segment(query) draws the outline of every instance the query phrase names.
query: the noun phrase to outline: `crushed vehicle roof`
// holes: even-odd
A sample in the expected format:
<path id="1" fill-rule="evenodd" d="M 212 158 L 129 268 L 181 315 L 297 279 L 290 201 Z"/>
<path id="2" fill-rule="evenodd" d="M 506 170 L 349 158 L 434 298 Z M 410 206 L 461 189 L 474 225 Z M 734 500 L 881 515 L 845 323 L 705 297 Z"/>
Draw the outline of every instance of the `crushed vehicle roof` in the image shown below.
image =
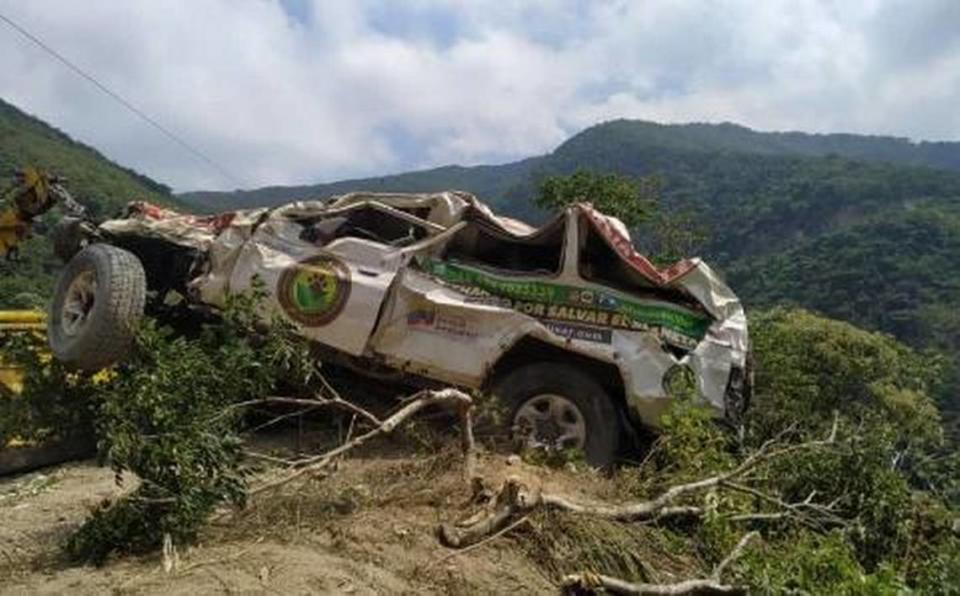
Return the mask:
<path id="1" fill-rule="evenodd" d="M 675 288 L 690 294 L 714 317 L 720 319 L 728 318 L 742 310 L 737 299 L 727 290 L 717 295 L 717 275 L 697 258 L 684 258 L 668 268 L 660 269 L 634 248 L 628 229 L 619 219 L 599 212 L 588 202 L 575 203 L 538 228 L 509 217 L 498 215 L 473 195 L 462 190 L 426 193 L 389 193 L 355 192 L 333 197 L 326 201 L 313 200 L 297 201 L 274 207 L 231 211 L 205 216 L 185 214 L 145 202 L 131 202 L 126 218 L 111 220 L 101 225 L 105 231 L 120 235 L 136 235 L 161 239 L 202 251 L 209 250 L 214 240 L 226 229 L 232 227 L 255 227 L 267 220 L 301 220 L 319 216 L 327 216 L 366 205 L 398 211 L 433 225 L 432 234 L 445 231 L 461 223 L 476 223 L 488 226 L 513 239 L 520 241 L 532 241 L 561 222 L 571 212 L 582 216 L 609 244 L 640 281 L 652 288 Z M 682 283 L 683 279 L 699 270 L 704 274 L 699 282 L 706 282 L 706 287 L 695 289 L 701 283 Z"/>

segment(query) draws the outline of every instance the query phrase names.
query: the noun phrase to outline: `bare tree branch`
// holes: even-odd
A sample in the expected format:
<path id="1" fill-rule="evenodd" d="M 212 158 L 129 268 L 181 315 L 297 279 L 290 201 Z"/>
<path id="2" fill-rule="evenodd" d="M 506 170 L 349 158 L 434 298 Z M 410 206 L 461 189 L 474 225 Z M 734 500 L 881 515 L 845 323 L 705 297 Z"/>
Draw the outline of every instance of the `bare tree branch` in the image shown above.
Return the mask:
<path id="1" fill-rule="evenodd" d="M 267 421 L 245 431 L 246 433 L 253 434 L 259 431 L 279 423 L 290 418 L 304 415 L 319 408 L 323 404 L 314 405 L 276 416 Z"/>
<path id="2" fill-rule="evenodd" d="M 472 433 L 468 432 L 470 420 L 469 416 L 472 403 L 471 397 L 456 389 L 449 388 L 436 391 L 421 391 L 414 395 L 396 412 L 382 421 L 371 430 L 347 441 L 335 448 L 318 455 L 299 460 L 294 464 L 299 468 L 282 477 L 251 489 L 248 494 L 253 495 L 276 488 L 307 474 L 322 472 L 341 455 L 363 444 L 376 437 L 393 432 L 398 426 L 425 408 L 433 406 L 443 406 L 456 408 L 464 422 L 464 434 L 463 445 L 469 474 L 473 473 L 474 458 Z M 330 405 L 350 404 L 338 398 L 324 400 Z M 348 409 L 362 415 L 363 409 L 351 404 Z M 366 413 L 368 421 L 373 414 Z"/>
<path id="3" fill-rule="evenodd" d="M 826 504 L 813 502 L 817 491 L 811 492 L 804 501 L 792 503 L 759 490 L 733 481 L 725 481 L 723 486 L 732 490 L 753 496 L 776 507 L 781 510 L 777 517 L 768 519 L 781 519 L 785 517 L 793 517 L 808 525 L 819 529 L 829 525 L 838 526 L 846 525 L 846 521 L 835 512 L 836 501 Z M 757 514 L 752 514 L 754 519 L 759 519 Z M 750 518 L 739 517 L 740 521 Z M 738 516 L 730 518 L 735 520 Z"/>
<path id="4" fill-rule="evenodd" d="M 707 478 L 670 487 L 658 496 L 650 500 L 618 505 L 581 502 L 564 495 L 545 493 L 538 490 L 529 490 L 515 478 L 508 479 L 504 484 L 496 500 L 496 507 L 485 516 L 468 524 L 456 525 L 444 524 L 438 529 L 442 543 L 454 548 L 466 547 L 503 528 L 519 515 L 525 515 L 538 508 L 551 508 L 623 522 L 651 521 L 673 516 L 686 516 L 702 514 L 703 508 L 676 504 L 683 497 L 730 485 L 735 479 L 744 475 L 763 463 L 798 451 L 822 447 L 835 442 L 838 422 L 836 416 L 832 430 L 826 438 L 777 448 L 776 440 L 768 441 L 735 468 Z M 801 505 L 794 505 L 792 511 L 800 511 Z M 810 503 L 804 503 L 809 508 L 813 511 L 815 507 Z M 827 509 L 820 509 L 818 513 L 829 513 Z M 780 500 L 779 505 L 791 507 Z"/>
<path id="5" fill-rule="evenodd" d="M 728 566 L 735 560 L 741 556 L 748 543 L 759 534 L 756 532 L 749 532 L 742 537 L 725 559 L 722 560 L 715 568 L 711 577 L 716 580 L 720 580 L 723 573 Z"/>
<path id="6" fill-rule="evenodd" d="M 381 425 L 381 420 L 365 409 L 360 407 L 353 403 L 343 399 L 338 396 L 333 398 L 325 398 L 318 395 L 312 398 L 298 398 L 279 396 L 269 396 L 258 399 L 241 402 L 231 405 L 231 409 L 236 409 L 264 405 L 295 405 L 313 409 L 319 407 L 334 407 L 342 409 L 357 415 L 375 426 Z"/>
<path id="7" fill-rule="evenodd" d="M 600 588 L 617 594 L 640 595 L 672 595 L 701 594 L 746 594 L 745 588 L 722 583 L 722 574 L 731 563 L 742 555 L 745 548 L 750 541 L 757 536 L 757 532 L 750 532 L 742 537 L 730 553 L 714 569 L 708 578 L 686 580 L 671 584 L 634 583 L 608 576 L 586 572 L 565 576 L 560 582 L 566 590 Z"/>
<path id="8" fill-rule="evenodd" d="M 569 591 L 576 589 L 592 589 L 599 588 L 616 594 L 633 595 L 662 595 L 667 596 L 693 594 L 746 594 L 746 589 L 739 587 L 726 585 L 711 579 L 699 579 L 687 580 L 673 584 L 632 583 L 624 580 L 604 575 L 586 572 L 567 576 L 562 579 L 562 587 Z"/>

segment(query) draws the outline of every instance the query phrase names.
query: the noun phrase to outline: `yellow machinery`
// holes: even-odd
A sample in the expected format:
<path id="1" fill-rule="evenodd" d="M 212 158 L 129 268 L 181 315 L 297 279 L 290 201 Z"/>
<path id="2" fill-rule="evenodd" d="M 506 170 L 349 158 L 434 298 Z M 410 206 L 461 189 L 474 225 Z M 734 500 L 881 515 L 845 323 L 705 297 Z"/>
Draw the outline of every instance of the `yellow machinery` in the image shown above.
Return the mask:
<path id="1" fill-rule="evenodd" d="M 16 173 L 13 187 L 4 193 L 0 200 L 0 256 L 11 260 L 16 257 L 18 246 L 29 236 L 30 226 L 34 219 L 53 208 L 58 202 L 62 202 L 69 213 L 80 217 L 85 211 L 70 195 L 63 186 L 63 179 L 32 167 L 27 167 Z"/>
<path id="2" fill-rule="evenodd" d="M 69 214 L 82 216 L 84 209 L 70 195 L 63 186 L 64 179 L 32 167 L 26 167 L 16 173 L 13 186 L 0 196 L 0 258 L 16 259 L 19 244 L 28 237 L 33 220 L 51 209 L 59 202 L 63 203 Z M 0 347 L 3 342 L 3 337 L 12 332 L 45 332 L 45 315 L 36 311 L 0 311 Z M 22 374 L 9 363 L 4 363 L 0 354 L 0 393 L 18 393 L 22 388 Z"/>
<path id="3" fill-rule="evenodd" d="M 21 333 L 25 332 L 40 333 L 45 332 L 45 317 L 43 313 L 36 311 L 0 311 L 0 345 L 2 345 L 4 337 L 11 333 Z M 22 388 L 22 375 L 20 370 L 11 364 L 4 362 L 0 354 L 0 393 L 7 392 L 18 394 Z"/>
<path id="4" fill-rule="evenodd" d="M 4 444 L 0 444 L 0 477 L 21 473 L 66 461 L 88 457 L 95 452 L 95 443 L 93 437 L 84 435 L 52 439 L 39 444 L 14 437 Z M 0 348 L 10 335 L 26 333 L 43 334 L 46 329 L 44 313 L 36 311 L 0 311 Z M 23 372 L 8 362 L 4 362 L 0 351 L 0 399 L 16 399 L 23 388 Z"/>

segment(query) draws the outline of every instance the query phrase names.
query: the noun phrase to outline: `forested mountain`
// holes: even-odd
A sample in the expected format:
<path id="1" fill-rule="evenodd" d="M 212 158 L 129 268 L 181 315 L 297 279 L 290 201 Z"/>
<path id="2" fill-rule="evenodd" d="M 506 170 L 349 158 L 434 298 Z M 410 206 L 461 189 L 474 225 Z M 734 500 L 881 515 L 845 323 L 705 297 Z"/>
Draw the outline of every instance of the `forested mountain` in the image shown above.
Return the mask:
<path id="1" fill-rule="evenodd" d="M 557 152 L 578 152 L 580 147 L 588 149 L 599 140 L 628 152 L 651 147 L 693 151 L 730 152 L 772 155 L 820 156 L 833 155 L 868 161 L 882 161 L 906 165 L 919 165 L 960 171 L 960 142 L 914 142 L 901 137 L 847 134 L 811 134 L 799 132 L 760 132 L 733 123 L 713 124 L 697 123 L 668 125 L 636 120 L 616 120 L 595 126 L 573 137 L 558 148 Z"/>
<path id="2" fill-rule="evenodd" d="M 12 183 L 13 172 L 26 165 L 36 166 L 67 178 L 67 187 L 94 217 L 103 217 L 115 213 L 128 201 L 142 199 L 171 204 L 179 204 L 168 187 L 134 171 L 111 162 L 96 150 L 72 139 L 62 132 L 0 100 L 0 190 L 6 191 Z M 53 276 L 59 265 L 52 254 L 50 243 L 45 236 L 46 222 L 39 222 L 35 229 L 36 235 L 21 249 L 21 261 L 16 263 L 0 261 L 0 308 L 43 303 L 52 288 Z"/>
<path id="3" fill-rule="evenodd" d="M 67 177 L 71 192 L 96 214 L 105 213 L 135 199 L 157 200 L 170 203 L 176 202 L 167 186 L 109 160 L 93 148 L 74 140 L 64 133 L 0 99 L 0 175 L 7 176 L 24 165 L 32 165 Z"/>
<path id="4" fill-rule="evenodd" d="M 775 156 L 835 156 L 867 161 L 876 161 L 960 171 L 960 142 L 915 142 L 899 137 L 844 134 L 810 134 L 798 132 L 759 132 L 734 124 L 693 124 L 667 125 L 635 120 L 616 120 L 591 127 L 569 139 L 550 154 L 498 166 L 451 166 L 394 175 L 299 186 L 274 186 L 245 191 L 184 193 L 181 198 L 199 211 L 213 211 L 281 203 L 298 198 L 318 198 L 358 189 L 375 190 L 415 191 L 454 188 L 465 189 L 509 210 L 525 210 L 523 203 L 532 189 L 531 179 L 543 172 L 566 172 L 584 164 L 580 161 L 585 158 L 607 169 L 617 169 L 626 163 L 630 170 L 684 169 L 683 163 L 673 164 L 673 160 L 690 161 L 694 167 L 700 156 L 723 153 Z"/>

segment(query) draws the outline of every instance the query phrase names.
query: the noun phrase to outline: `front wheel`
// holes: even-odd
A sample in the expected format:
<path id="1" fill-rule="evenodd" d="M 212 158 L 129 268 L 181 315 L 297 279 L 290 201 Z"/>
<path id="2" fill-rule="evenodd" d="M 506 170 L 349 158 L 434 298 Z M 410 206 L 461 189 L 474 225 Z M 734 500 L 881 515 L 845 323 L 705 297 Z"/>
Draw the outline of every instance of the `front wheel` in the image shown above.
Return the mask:
<path id="1" fill-rule="evenodd" d="M 143 316 L 146 297 L 146 277 L 142 264 L 136 256 L 128 251 L 107 244 L 94 244 L 83 249 L 71 259 L 59 277 L 51 306 L 48 333 L 50 348 L 58 360 L 71 367 L 94 372 L 122 359 L 129 351 L 137 325 Z"/>
<path id="2" fill-rule="evenodd" d="M 509 373 L 495 383 L 492 393 L 508 407 L 513 439 L 524 448 L 555 450 L 570 449 L 582 450 L 589 465 L 606 469 L 615 462 L 620 442 L 620 419 L 610 395 L 591 377 L 569 366 L 556 363 L 538 363 L 519 368 Z"/>

